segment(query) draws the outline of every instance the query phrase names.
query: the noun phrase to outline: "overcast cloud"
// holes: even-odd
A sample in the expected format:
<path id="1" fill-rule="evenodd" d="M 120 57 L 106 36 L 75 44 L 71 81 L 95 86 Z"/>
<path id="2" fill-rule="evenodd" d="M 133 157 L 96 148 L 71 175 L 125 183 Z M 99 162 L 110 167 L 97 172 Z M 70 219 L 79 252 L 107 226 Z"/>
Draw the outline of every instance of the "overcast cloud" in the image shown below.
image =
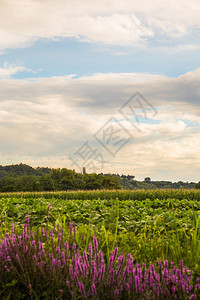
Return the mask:
<path id="1" fill-rule="evenodd" d="M 101 145 L 97 146 L 99 150 L 104 152 L 109 163 L 105 164 L 104 171 L 123 172 L 136 172 L 139 177 L 143 175 L 145 165 L 145 174 L 151 174 L 158 177 L 164 172 L 169 179 L 171 172 L 175 170 L 173 178 L 177 176 L 185 180 L 188 178 L 187 167 L 192 164 L 197 176 L 190 174 L 190 179 L 197 179 L 200 160 L 199 152 L 200 142 L 200 132 L 199 127 L 200 121 L 199 112 L 200 108 L 199 103 L 200 91 L 198 83 L 199 75 L 199 70 L 177 78 L 168 78 L 161 76 L 146 74 L 106 74 L 99 74 L 89 77 L 73 78 L 73 76 L 34 80 L 25 80 L 7 79 L 1 80 L 0 95 L 0 122 L 1 156 L 7 163 L 12 155 L 12 160 L 22 159 L 36 165 L 43 161 L 47 163 L 49 158 L 52 166 L 70 165 L 69 157 L 87 140 L 94 140 L 94 134 L 111 116 L 115 116 L 134 137 L 124 148 L 120 150 L 115 158 L 111 156 L 102 149 Z M 137 131 L 133 126 L 120 115 L 119 109 L 138 89 L 156 109 L 158 114 L 148 122 L 141 121 L 141 131 Z"/>

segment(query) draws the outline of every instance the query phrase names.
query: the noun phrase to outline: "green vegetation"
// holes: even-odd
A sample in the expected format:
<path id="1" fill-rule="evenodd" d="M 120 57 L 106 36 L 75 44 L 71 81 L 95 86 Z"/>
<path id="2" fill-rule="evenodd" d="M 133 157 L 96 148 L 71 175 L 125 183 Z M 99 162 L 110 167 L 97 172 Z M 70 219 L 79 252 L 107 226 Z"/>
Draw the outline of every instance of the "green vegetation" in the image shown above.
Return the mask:
<path id="1" fill-rule="evenodd" d="M 82 174 L 65 168 L 61 169 L 39 168 L 33 168 L 25 164 L 20 164 L 18 165 L 0 166 L 0 192 L 24 192 L 28 191 L 32 192 L 47 191 L 58 191 L 81 190 L 106 189 L 120 189 L 122 188 L 127 190 L 146 189 L 193 189 L 196 183 L 190 182 L 191 183 L 181 181 L 173 183 L 169 181 L 152 181 L 148 176 L 142 181 L 138 181 L 134 180 L 135 176 L 131 175 L 105 174 Z M 196 186 L 198 189 L 198 184 Z"/>
<path id="2" fill-rule="evenodd" d="M 187 190 L 175 189 L 143 190 L 92 190 L 84 191 L 80 190 L 76 191 L 72 191 L 42 192 L 29 192 L 7 193 L 0 193 L 0 198 L 23 198 L 27 199 L 31 198 L 38 199 L 42 198 L 49 199 L 72 200 L 90 200 L 99 199 L 103 200 L 105 199 L 109 200 L 109 199 L 130 200 L 140 200 L 140 201 L 148 199 L 153 201 L 154 199 L 158 199 L 162 200 L 167 199 L 176 199 L 181 200 L 185 199 L 192 200 L 200 200 L 200 193 L 198 189 Z"/>
<path id="3" fill-rule="evenodd" d="M 144 262 L 148 264 L 151 262 L 155 263 L 160 259 L 167 259 L 175 261 L 178 264 L 181 258 L 187 266 L 200 272 L 200 234 L 199 230 L 200 196 L 200 192 L 197 190 L 187 191 L 173 190 L 109 191 L 104 191 L 91 191 L 44 193 L 30 193 L 0 194 L 0 204 L 1 236 L 8 231 L 12 222 L 19 228 L 25 221 L 27 213 L 29 216 L 31 227 L 39 227 L 47 225 L 47 219 L 46 214 L 47 206 L 51 204 L 50 214 L 48 220 L 48 224 L 52 229 L 55 225 L 61 227 L 66 226 L 71 222 L 77 226 L 80 235 L 91 235 L 96 234 L 105 252 L 111 251 L 115 244 L 125 253 L 130 252 L 134 258 L 139 263 Z"/>
<path id="4" fill-rule="evenodd" d="M 195 188 L 198 189 L 200 189 L 200 180 L 196 185 L 195 183 Z"/>
<path id="5" fill-rule="evenodd" d="M 29 166 L 22 164 L 19 165 L 7 166 L 4 167 L 0 166 L 0 192 L 35 191 L 50 191 L 71 190 L 75 190 L 80 189 L 84 190 L 101 189 L 121 189 L 120 180 L 117 176 L 106 176 L 99 174 L 83 174 L 77 173 L 73 170 L 65 169 L 67 168 L 59 169 L 39 168 L 35 169 Z"/>
<path id="6" fill-rule="evenodd" d="M 200 293 L 199 277 L 184 265 L 182 259 L 179 266 L 176 266 L 173 261 L 164 260 L 164 262 L 159 261 L 156 265 L 137 264 L 131 254 L 132 253 L 124 254 L 120 252 L 118 247 L 113 247 L 107 254 L 103 248 L 99 248 L 98 240 L 95 234 L 90 240 L 89 231 L 87 231 L 87 235 L 78 236 L 76 230 L 72 223 L 68 228 L 63 228 L 55 227 L 49 231 L 48 225 L 41 229 L 33 231 L 29 225 L 29 219 L 28 215 L 20 234 L 12 224 L 11 234 L 7 233 L 0 245 L 0 295 L 1 299 L 41 299 L 45 300 L 52 299 L 91 299 L 101 300 L 105 299 L 112 300 L 141 299 L 139 300 L 150 299 L 165 300 L 179 299 L 186 300 L 199 299 Z M 108 236 L 105 234 L 106 245 L 108 245 Z M 47 207 L 47 218 L 48 219 L 50 206 Z M 114 246 L 116 241 L 116 232 L 115 230 L 114 241 Z"/>
<path id="7" fill-rule="evenodd" d="M 179 268 L 181 259 L 192 273 L 192 279 L 187 279 L 182 272 L 182 276 L 192 284 L 190 294 L 194 293 L 197 300 L 200 286 L 193 284 L 200 274 L 200 190 L 196 189 L 190 190 L 171 189 L 161 190 L 103 190 L 43 192 L 0 193 L 0 233 L 1 243 L 5 244 L 4 248 L 0 247 L 0 257 L 5 257 L 5 250 L 8 262 L 1 259 L 1 263 L 7 267 L 0 268 L 3 280 L 0 287 L 2 291 L 0 299 L 36 299 L 48 299 L 49 295 L 54 295 L 52 299 L 63 299 L 67 297 L 71 299 L 83 299 L 83 291 L 81 292 L 80 286 L 73 285 L 71 291 L 63 286 L 65 282 L 65 273 L 70 271 L 63 266 L 57 268 L 55 264 L 51 266 L 50 256 L 39 264 L 32 262 L 29 268 L 26 259 L 31 261 L 35 250 L 31 248 L 29 240 L 30 234 L 25 233 L 23 238 L 24 248 L 20 246 L 21 233 L 28 217 L 30 231 L 34 233 L 31 242 L 35 239 L 38 244 L 38 259 L 40 259 L 40 251 L 43 243 L 56 257 L 57 237 L 51 239 L 51 231 L 56 235 L 62 232 L 67 240 L 70 240 L 69 229 L 72 223 L 76 228 L 76 234 L 73 238 L 77 248 L 89 255 L 87 250 L 95 235 L 98 241 L 99 248 L 102 252 L 106 268 L 116 246 L 120 255 L 131 255 L 132 262 L 135 266 L 145 264 L 150 271 L 155 266 L 156 272 L 159 272 L 158 263 L 160 261 L 166 264 L 166 260 L 171 261 Z M 172 293 L 175 293 L 174 287 L 180 295 L 180 299 L 190 299 L 175 283 Z M 21 252 L 20 265 L 15 255 L 24 249 L 29 249 L 26 257 Z M 125 289 L 119 299 L 132 299 Z M 8 266 L 11 253 L 15 270 Z M 85 278 L 84 285 L 89 294 L 91 286 L 87 285 L 87 278 Z M 110 276 L 108 271 L 105 276 L 104 290 Z M 15 233 L 18 237 L 12 235 L 11 224 L 15 224 Z M 43 241 L 44 237 L 40 233 L 44 231 L 48 233 L 48 238 Z M 115 299 L 116 288 L 112 292 L 109 299 Z M 96 286 L 101 294 L 102 289 L 101 284 L 96 282 Z M 55 177 L 60 174 L 61 170 L 53 173 Z M 91 277 L 91 284 L 94 284 L 94 277 Z M 162 295 L 153 299 L 163 299 Z M 14 237 L 16 247 L 12 246 Z M 165 284 L 161 283 L 162 289 L 165 289 Z M 76 296 L 72 297 L 73 291 L 76 291 Z M 105 298 L 102 293 L 99 299 Z M 168 274 L 176 271 L 168 270 Z M 6 238 L 10 239 L 9 245 Z M 94 294 L 92 299 L 97 299 Z M 147 268 L 144 272 L 150 272 Z M 34 277 L 30 276 L 34 271 Z M 84 278 L 80 275 L 80 281 Z M 135 293 L 134 289 L 129 293 Z M 168 299 L 174 299 L 170 295 Z M 151 288 L 148 293 L 152 294 Z M 71 248 L 74 244 L 70 242 Z M 154 283 L 156 289 L 158 284 Z M 64 290 L 62 294 L 59 289 Z M 4 272 L 11 272 L 10 275 Z M 140 299 L 145 299 L 142 295 Z"/>

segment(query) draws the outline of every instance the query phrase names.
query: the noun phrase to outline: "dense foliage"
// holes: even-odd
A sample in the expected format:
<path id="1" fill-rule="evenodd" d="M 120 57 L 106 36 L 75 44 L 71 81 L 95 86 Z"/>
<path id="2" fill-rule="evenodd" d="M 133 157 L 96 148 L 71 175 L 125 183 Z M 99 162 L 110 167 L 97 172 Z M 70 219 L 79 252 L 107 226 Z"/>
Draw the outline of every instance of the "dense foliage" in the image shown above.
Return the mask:
<path id="1" fill-rule="evenodd" d="M 106 190 L 92 191 L 0 194 L 0 295 L 0 299 L 85 299 L 146 299 L 199 299 L 200 255 L 200 190 L 155 190 L 127 191 L 123 190 L 115 191 Z"/>
<path id="2" fill-rule="evenodd" d="M 195 186 L 196 189 L 200 189 L 200 180 Z"/>
<path id="3" fill-rule="evenodd" d="M 99 189 L 120 189 L 121 187 L 119 178 L 116 176 L 106 176 L 99 174 L 83 174 L 77 173 L 73 170 L 65 169 L 56 169 L 40 168 L 34 169 L 28 166 L 20 164 L 22 165 L 10 166 L 6 166 L 11 168 L 7 172 L 9 175 L 4 176 L 7 169 L 5 166 L 0 172 L 0 192 L 6 192 L 29 191 L 50 191 L 71 190 L 75 190 L 80 189 L 84 190 Z"/>
<path id="4" fill-rule="evenodd" d="M 191 183 L 179 181 L 173 183 L 169 181 L 153 181 L 148 177 L 143 180 L 145 181 L 138 181 L 134 180 L 135 176 L 131 175 L 105 174 L 82 174 L 65 168 L 61 169 L 39 168 L 33 168 L 25 164 L 21 164 L 17 165 L 0 166 L 0 192 L 35 191 L 57 191 L 76 190 L 81 189 L 81 190 L 104 189 L 120 189 L 120 188 L 132 190 L 137 189 L 162 189 L 166 188 L 171 189 L 178 189 L 182 188 L 187 189 L 192 189 L 195 187 L 195 183 L 191 182 Z"/>
<path id="5" fill-rule="evenodd" d="M 104 250 L 109 252 L 115 241 L 120 249 L 126 253 L 130 252 L 138 263 L 150 261 L 156 263 L 158 259 L 166 258 L 178 263 L 182 257 L 189 267 L 199 270 L 200 262 L 200 244 L 199 240 L 200 234 L 199 230 L 200 194 L 198 190 L 187 191 L 171 190 L 154 190 L 152 191 L 90 191 L 50 193 L 0 194 L 0 206 L 1 234 L 5 234 L 9 229 L 12 222 L 18 227 L 25 222 L 26 214 L 29 214 L 30 225 L 35 227 L 42 226 L 46 226 L 47 221 L 46 216 L 46 209 L 51 203 L 51 208 L 48 222 L 52 229 L 55 225 L 61 227 L 73 222 L 83 234 L 89 230 L 90 234 L 96 234 Z"/>

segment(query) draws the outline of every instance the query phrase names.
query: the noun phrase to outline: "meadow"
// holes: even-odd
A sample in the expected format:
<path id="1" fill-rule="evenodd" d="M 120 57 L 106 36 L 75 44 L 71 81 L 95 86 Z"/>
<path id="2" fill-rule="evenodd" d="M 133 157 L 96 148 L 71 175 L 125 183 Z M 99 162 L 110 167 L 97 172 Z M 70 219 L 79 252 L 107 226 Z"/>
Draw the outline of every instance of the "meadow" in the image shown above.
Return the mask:
<path id="1" fill-rule="evenodd" d="M 200 192 L 196 190 L 161 190 L 111 191 L 98 191 L 55 192 L 31 193 L 8 193 L 0 194 L 0 223 L 1 250 L 1 261 L 3 265 L 1 273 L 1 286 L 0 299 L 106 299 L 199 299 L 200 255 Z M 62 259 L 57 257 L 60 252 L 66 254 L 66 250 L 64 240 L 68 242 L 68 256 Z M 30 264 L 34 257 L 40 260 Z M 50 259 L 60 261 L 58 266 Z M 105 296 L 108 287 L 111 292 Z M 46 253 L 42 259 L 42 252 Z M 4 261 L 6 256 L 6 265 Z"/>

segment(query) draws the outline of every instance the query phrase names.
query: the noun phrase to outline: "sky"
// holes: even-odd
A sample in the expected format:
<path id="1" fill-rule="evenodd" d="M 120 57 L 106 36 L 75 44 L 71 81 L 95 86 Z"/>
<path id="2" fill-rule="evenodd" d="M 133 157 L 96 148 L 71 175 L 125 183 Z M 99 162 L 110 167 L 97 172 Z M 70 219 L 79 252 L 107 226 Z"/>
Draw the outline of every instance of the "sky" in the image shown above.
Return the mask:
<path id="1" fill-rule="evenodd" d="M 80 172 L 85 165 L 87 172 L 129 174 L 140 180 L 150 176 L 152 180 L 161 180 L 198 182 L 200 178 L 200 20 L 200 0 L 153 0 L 149 2 L 145 0 L 104 0 L 100 1 L 90 0 L 25 0 L 0 0 L 0 165 L 23 163 L 33 166 L 64 167 Z"/>

